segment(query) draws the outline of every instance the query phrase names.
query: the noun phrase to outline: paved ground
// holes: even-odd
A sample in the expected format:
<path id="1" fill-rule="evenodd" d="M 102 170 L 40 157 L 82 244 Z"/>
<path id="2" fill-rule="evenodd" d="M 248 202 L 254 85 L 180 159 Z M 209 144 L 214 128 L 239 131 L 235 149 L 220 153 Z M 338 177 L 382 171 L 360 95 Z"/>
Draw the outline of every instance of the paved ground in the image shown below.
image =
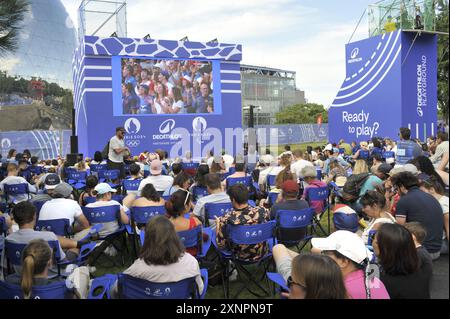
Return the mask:
<path id="1" fill-rule="evenodd" d="M 449 255 L 442 255 L 438 260 L 433 263 L 433 277 L 431 285 L 431 299 L 449 299 Z"/>

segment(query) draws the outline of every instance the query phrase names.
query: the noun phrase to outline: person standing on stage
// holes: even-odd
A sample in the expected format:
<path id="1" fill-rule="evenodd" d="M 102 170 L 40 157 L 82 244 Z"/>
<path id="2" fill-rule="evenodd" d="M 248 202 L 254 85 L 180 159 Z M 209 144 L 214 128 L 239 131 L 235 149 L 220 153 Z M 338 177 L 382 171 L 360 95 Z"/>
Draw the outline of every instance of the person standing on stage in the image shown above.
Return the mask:
<path id="1" fill-rule="evenodd" d="M 120 178 L 124 178 L 124 158 L 130 155 L 131 153 L 128 147 L 125 146 L 124 140 L 124 136 L 126 132 L 125 127 L 116 127 L 116 135 L 111 138 L 109 143 L 108 162 L 108 170 L 115 169 L 120 169 Z"/>

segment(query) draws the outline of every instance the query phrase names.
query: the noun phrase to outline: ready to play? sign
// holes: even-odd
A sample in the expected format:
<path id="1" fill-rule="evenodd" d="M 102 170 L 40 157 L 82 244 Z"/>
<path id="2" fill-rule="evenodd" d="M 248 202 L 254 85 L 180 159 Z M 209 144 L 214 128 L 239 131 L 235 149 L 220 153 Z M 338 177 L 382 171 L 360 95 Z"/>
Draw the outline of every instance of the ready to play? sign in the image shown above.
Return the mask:
<path id="1" fill-rule="evenodd" d="M 370 113 L 368 113 L 363 110 L 358 113 L 350 113 L 346 111 L 342 111 L 342 123 L 348 123 L 348 133 L 356 136 L 357 140 L 360 137 L 365 137 L 372 138 L 373 136 L 377 136 L 379 126 L 380 126 L 379 122 L 375 122 L 371 123 L 369 121 L 370 117 Z"/>

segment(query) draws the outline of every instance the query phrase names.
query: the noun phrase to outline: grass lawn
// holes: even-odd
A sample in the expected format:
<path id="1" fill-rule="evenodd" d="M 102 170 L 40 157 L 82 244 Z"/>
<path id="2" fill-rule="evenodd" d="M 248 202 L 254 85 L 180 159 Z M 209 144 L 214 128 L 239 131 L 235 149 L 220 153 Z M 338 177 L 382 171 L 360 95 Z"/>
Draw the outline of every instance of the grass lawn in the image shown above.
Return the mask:
<path id="1" fill-rule="evenodd" d="M 124 248 L 116 257 L 107 257 L 103 255 L 99 258 L 94 266 L 96 267 L 95 277 L 101 276 L 105 274 L 116 274 L 122 272 L 132 264 L 134 260 L 132 247 L 129 243 L 128 254 Z M 224 299 L 223 287 L 221 283 L 215 286 L 209 286 L 206 295 L 206 299 Z M 241 286 L 241 282 L 237 280 L 230 282 L 230 296 L 233 297 Z M 238 299 L 259 299 L 245 289 L 238 295 Z M 321 224 L 324 229 L 327 230 L 328 221 L 327 218 L 327 212 L 321 217 Z M 260 278 L 262 275 L 262 267 L 258 268 L 255 267 L 250 270 L 254 273 L 256 278 Z M 307 253 L 310 249 L 310 243 L 308 243 L 302 251 Z M 122 261 L 121 254 L 125 254 L 125 266 L 122 266 Z M 279 296 L 267 296 L 266 299 L 279 298 Z M 262 282 L 263 287 L 267 287 L 266 283 Z M 325 236 L 319 231 L 321 237 Z M 249 286 L 248 282 L 243 285 Z M 296 250 L 295 246 L 293 249 Z"/>

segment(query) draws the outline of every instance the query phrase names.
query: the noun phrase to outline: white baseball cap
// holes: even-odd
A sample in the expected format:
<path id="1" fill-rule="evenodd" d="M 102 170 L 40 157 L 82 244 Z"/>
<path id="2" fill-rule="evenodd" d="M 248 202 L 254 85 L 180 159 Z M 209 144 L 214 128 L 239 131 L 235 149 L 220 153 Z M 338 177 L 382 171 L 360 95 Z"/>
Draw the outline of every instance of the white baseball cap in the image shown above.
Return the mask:
<path id="1" fill-rule="evenodd" d="M 111 187 L 109 184 L 105 183 L 100 183 L 96 185 L 94 189 L 98 194 L 105 194 L 109 192 L 117 192 L 117 190 L 112 188 Z"/>
<path id="2" fill-rule="evenodd" d="M 326 238 L 313 238 L 311 242 L 313 247 L 322 250 L 329 250 L 336 251 L 358 264 L 361 264 L 365 259 L 372 260 L 372 254 L 366 247 L 364 243 L 363 239 L 356 234 L 346 230 L 340 230 L 333 233 Z"/>
<path id="3" fill-rule="evenodd" d="M 324 149 L 324 151 L 332 151 L 333 149 L 333 148 L 332 144 L 327 144 Z"/>

